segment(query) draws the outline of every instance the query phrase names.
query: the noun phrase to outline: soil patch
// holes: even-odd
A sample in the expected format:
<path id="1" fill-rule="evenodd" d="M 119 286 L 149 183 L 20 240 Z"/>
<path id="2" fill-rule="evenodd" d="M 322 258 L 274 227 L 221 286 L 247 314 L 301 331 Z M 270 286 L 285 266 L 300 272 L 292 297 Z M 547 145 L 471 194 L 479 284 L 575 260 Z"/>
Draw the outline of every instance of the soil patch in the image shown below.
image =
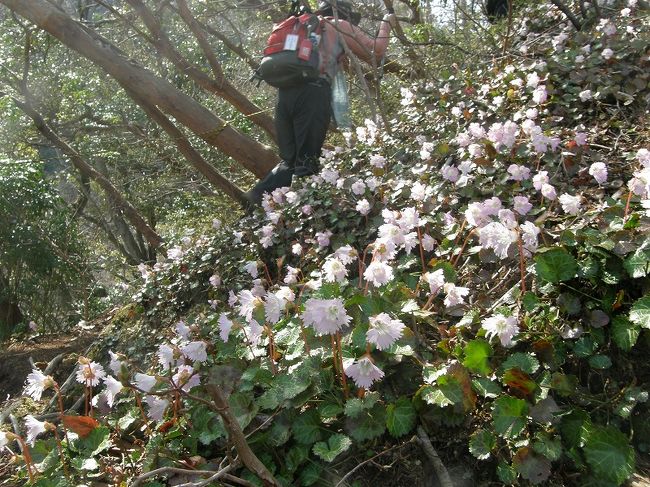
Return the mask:
<path id="1" fill-rule="evenodd" d="M 38 336 L 0 344 L 0 405 L 8 399 L 21 395 L 27 375 L 31 372 L 30 357 L 39 366 L 45 367 L 47 363 L 59 354 L 84 353 L 88 347 L 96 337 L 96 334 L 83 332 L 69 334 Z M 71 371 L 70 361 L 66 360 L 54 371 L 53 375 L 56 381 L 64 380 Z"/>

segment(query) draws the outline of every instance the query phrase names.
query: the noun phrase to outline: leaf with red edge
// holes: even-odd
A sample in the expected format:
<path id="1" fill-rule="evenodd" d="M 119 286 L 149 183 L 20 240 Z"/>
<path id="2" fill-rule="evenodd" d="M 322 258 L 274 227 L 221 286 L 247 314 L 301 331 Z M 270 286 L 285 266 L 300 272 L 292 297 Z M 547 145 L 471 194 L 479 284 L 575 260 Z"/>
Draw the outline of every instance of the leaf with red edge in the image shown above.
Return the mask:
<path id="1" fill-rule="evenodd" d="M 525 447 L 520 449 L 519 449 L 513 458 L 513 464 L 515 468 L 521 475 L 525 479 L 531 482 L 531 484 L 536 485 L 545 481 L 550 477 L 551 471 L 551 463 L 545 456 L 537 455 L 529 448 Z"/>
<path id="2" fill-rule="evenodd" d="M 522 398 L 526 397 L 533 393 L 537 389 L 538 385 L 529 375 L 517 368 L 510 368 L 504 374 L 503 379 L 503 383 L 507 385 L 515 396 Z"/>

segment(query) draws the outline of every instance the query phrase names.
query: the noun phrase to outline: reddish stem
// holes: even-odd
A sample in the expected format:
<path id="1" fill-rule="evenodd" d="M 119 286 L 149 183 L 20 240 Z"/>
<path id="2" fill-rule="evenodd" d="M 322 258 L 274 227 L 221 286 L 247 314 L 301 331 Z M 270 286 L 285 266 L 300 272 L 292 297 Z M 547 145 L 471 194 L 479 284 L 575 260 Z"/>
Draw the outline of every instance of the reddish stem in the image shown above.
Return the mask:
<path id="1" fill-rule="evenodd" d="M 525 275 L 525 259 L 523 251 L 523 245 L 521 236 L 521 232 L 517 232 L 518 238 L 518 243 L 520 263 L 521 285 L 521 292 L 522 294 L 526 292 Z"/>
<path id="2" fill-rule="evenodd" d="M 464 241 L 462 246 L 458 254 L 454 260 L 452 257 L 452 263 L 451 261 L 452 266 L 456 266 L 471 236 L 475 233 L 476 229 L 472 229 L 468 234 Z"/>
<path id="3" fill-rule="evenodd" d="M 628 216 L 630 207 L 631 199 L 633 194 L 632 191 L 629 191 L 628 194 L 626 201 L 624 216 L 624 221 L 626 221 Z"/>

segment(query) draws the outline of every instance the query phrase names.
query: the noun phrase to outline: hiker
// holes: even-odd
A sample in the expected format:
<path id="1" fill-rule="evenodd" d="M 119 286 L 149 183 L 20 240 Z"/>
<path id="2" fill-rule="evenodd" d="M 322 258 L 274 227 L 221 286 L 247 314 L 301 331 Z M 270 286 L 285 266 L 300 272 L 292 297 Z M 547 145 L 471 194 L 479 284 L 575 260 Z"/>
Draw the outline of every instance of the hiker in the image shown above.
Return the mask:
<path id="1" fill-rule="evenodd" d="M 244 195 L 250 205 L 260 205 L 264 192 L 271 192 L 277 188 L 291 185 L 292 176 L 303 177 L 315 174 L 319 171 L 319 159 L 331 117 L 332 83 L 340 69 L 345 52 L 344 41 L 352 53 L 371 65 L 373 61 L 379 64 L 387 48 L 391 27 L 395 20 L 393 9 L 384 16 L 376 38 L 369 37 L 357 25 L 360 20 L 360 14 L 352 10 L 352 5 L 343 0 L 320 1 L 316 14 L 320 22 L 320 37 L 317 48 L 319 55 L 319 75 L 317 79 L 288 87 L 279 88 L 275 117 L 275 121 L 280 157 L 282 161 L 263 179 Z"/>

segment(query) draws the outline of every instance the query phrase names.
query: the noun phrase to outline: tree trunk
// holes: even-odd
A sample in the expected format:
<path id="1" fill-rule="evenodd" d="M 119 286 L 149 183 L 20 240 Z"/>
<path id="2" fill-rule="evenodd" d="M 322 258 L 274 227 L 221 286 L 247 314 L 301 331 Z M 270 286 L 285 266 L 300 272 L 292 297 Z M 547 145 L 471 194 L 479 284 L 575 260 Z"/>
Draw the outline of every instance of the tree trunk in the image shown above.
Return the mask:
<path id="1" fill-rule="evenodd" d="M 18 305 L 17 300 L 10 289 L 8 283 L 2 275 L 0 275 L 0 339 L 6 338 L 11 334 L 15 326 L 23 321 L 24 317 Z"/>
<path id="2" fill-rule="evenodd" d="M 51 34 L 68 47 L 90 60 L 106 72 L 124 88 L 155 105 L 184 125 L 209 144 L 215 146 L 260 178 L 267 174 L 280 160 L 271 150 L 235 129 L 192 98 L 176 88 L 170 83 L 130 60 L 107 40 L 95 32 L 86 28 L 45 0 L 0 0 L 0 2 L 16 13 L 36 24 L 39 28 Z"/>

